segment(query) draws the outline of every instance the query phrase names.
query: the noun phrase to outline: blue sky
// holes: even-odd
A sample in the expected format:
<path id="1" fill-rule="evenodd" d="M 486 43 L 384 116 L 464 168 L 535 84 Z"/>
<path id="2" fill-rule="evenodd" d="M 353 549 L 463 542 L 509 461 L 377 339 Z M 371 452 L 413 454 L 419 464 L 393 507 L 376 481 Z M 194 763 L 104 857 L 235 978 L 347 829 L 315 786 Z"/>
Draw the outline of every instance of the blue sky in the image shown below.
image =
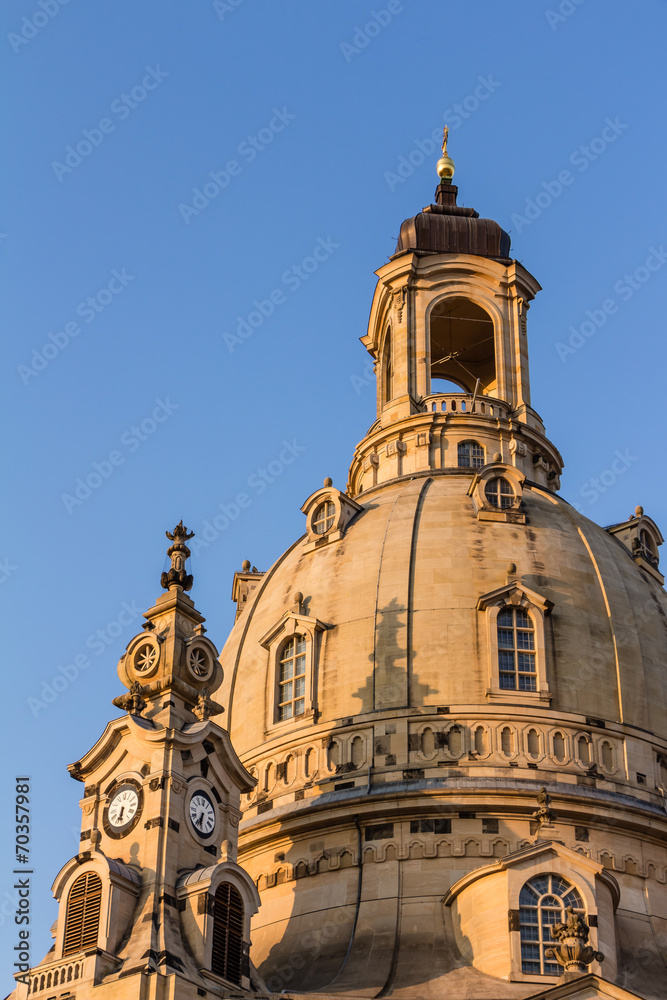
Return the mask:
<path id="1" fill-rule="evenodd" d="M 618 0 L 485 2 L 250 0 L 85 4 L 80 0 L 5 0 L 3 16 L 5 127 L 11 153 L 4 162 L 2 219 L 5 441 L 4 537 L 0 549 L 0 587 L 5 613 L 5 703 L 0 924 L 11 928 L 13 777 L 28 772 L 33 783 L 34 961 L 42 957 L 57 910 L 48 892 L 55 873 L 78 850 L 79 789 L 64 769 L 92 745 L 115 712 L 116 661 L 157 595 L 166 553 L 165 531 L 183 517 L 202 543 L 192 560 L 193 596 L 218 647 L 232 625 L 231 576 L 246 557 L 264 570 L 303 530 L 302 502 L 328 475 L 343 489 L 353 448 L 374 419 L 375 395 L 362 345 L 377 268 L 392 254 L 401 221 L 430 202 L 437 179 L 430 135 L 448 121 L 460 201 L 511 230 L 513 253 L 544 285 L 529 315 L 533 402 L 566 462 L 562 493 L 602 525 L 625 519 L 639 503 L 665 530 L 665 472 L 662 462 L 666 248 L 663 120 L 665 3 L 649 0 L 629 7 Z M 77 659 L 87 662 L 49 705 L 41 706 L 43 691 Z M 12 935 L 2 931 L 3 969 L 11 967 Z M 223 506 L 229 515 L 226 531 L 208 527 Z M 232 507 L 240 491 L 251 497 L 244 510 Z"/>

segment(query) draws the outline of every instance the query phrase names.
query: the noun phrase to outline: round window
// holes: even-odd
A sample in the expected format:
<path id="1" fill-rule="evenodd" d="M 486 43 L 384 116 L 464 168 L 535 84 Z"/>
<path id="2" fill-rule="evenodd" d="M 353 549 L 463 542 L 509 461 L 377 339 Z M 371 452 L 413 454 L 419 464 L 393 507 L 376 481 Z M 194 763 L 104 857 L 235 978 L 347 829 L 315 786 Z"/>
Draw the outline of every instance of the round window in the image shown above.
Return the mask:
<path id="1" fill-rule="evenodd" d="M 150 674 L 154 669 L 157 663 L 158 655 L 158 648 L 151 642 L 146 642 L 139 645 L 134 653 L 133 662 L 134 670 L 139 674 Z"/>
<path id="2" fill-rule="evenodd" d="M 509 482 L 505 479 L 501 477 L 495 477 L 486 484 L 485 495 L 488 502 L 493 506 L 499 509 L 507 509 L 513 505 L 515 497 L 514 492 Z"/>
<path id="3" fill-rule="evenodd" d="M 317 507 L 313 515 L 312 526 L 314 532 L 319 535 L 323 535 L 330 530 L 334 523 L 335 517 L 335 506 L 333 502 L 329 501 L 325 501 Z"/>

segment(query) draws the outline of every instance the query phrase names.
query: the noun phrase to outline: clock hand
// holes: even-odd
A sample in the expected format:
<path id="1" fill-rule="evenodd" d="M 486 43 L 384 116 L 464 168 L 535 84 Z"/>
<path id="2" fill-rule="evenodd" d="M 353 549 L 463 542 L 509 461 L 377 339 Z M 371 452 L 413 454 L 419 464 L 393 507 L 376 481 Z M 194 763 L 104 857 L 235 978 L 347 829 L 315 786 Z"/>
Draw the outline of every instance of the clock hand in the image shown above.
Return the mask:
<path id="1" fill-rule="evenodd" d="M 121 806 L 120 809 L 118 816 L 118 820 L 119 822 L 122 821 L 123 814 L 124 810 L 124 806 Z"/>

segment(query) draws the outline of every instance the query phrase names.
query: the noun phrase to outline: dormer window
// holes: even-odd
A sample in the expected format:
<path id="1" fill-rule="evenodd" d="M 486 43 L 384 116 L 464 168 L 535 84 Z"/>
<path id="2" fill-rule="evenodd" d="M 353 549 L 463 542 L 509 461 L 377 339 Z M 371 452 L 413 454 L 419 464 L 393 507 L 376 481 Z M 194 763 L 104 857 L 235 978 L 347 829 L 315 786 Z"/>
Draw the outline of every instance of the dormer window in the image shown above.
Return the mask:
<path id="1" fill-rule="evenodd" d="M 508 480 L 502 477 L 494 477 L 487 482 L 485 489 L 485 496 L 490 505 L 500 510 L 508 510 L 514 503 L 515 495 L 511 485 Z"/>
<path id="2" fill-rule="evenodd" d="M 500 455 L 496 454 L 492 462 L 486 464 L 475 473 L 468 492 L 473 499 L 477 513 L 477 520 L 514 523 L 525 523 L 526 517 L 521 508 L 525 476 L 515 467 L 500 461 Z"/>
<path id="3" fill-rule="evenodd" d="M 326 501 L 319 505 L 313 515 L 312 526 L 314 533 L 321 536 L 331 529 L 334 523 L 336 510 L 334 503 L 330 501 Z"/>
<path id="4" fill-rule="evenodd" d="M 344 537 L 348 524 L 361 510 L 361 506 L 344 493 L 334 488 L 331 479 L 327 477 L 324 481 L 324 486 L 309 497 L 301 508 L 306 517 L 306 529 L 307 539 L 303 553 L 313 551 L 323 546 L 335 543 Z"/>
<path id="5" fill-rule="evenodd" d="M 278 716 L 280 722 L 304 714 L 305 710 L 306 680 L 306 638 L 302 635 L 294 635 L 283 647 L 280 659 L 280 669 L 278 703 Z"/>
<path id="6" fill-rule="evenodd" d="M 458 467 L 478 468 L 482 468 L 485 463 L 484 448 L 476 441 L 471 440 L 459 443 L 457 451 L 458 463 Z"/>
<path id="7" fill-rule="evenodd" d="M 663 585 L 664 578 L 659 569 L 659 559 L 658 548 L 663 542 L 662 536 L 655 522 L 645 514 L 643 507 L 639 506 L 635 508 L 635 514 L 626 521 L 606 528 L 608 532 L 614 536 L 623 544 L 639 567 Z"/>

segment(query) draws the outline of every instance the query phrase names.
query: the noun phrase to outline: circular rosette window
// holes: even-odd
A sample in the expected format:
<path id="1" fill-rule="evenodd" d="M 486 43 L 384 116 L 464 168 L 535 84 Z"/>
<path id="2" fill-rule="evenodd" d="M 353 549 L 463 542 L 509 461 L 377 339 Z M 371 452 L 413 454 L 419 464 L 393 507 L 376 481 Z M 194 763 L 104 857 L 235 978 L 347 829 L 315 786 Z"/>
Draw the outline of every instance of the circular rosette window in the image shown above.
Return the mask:
<path id="1" fill-rule="evenodd" d="M 195 641 L 188 646 L 186 650 L 186 660 L 189 673 L 198 682 L 205 682 L 209 681 L 213 673 L 214 667 L 214 658 L 210 650 L 205 643 Z"/>
<path id="2" fill-rule="evenodd" d="M 146 678 L 152 676 L 157 670 L 160 654 L 159 645 L 153 640 L 143 640 L 138 642 L 132 651 L 131 656 L 132 671 L 138 679 Z"/>

